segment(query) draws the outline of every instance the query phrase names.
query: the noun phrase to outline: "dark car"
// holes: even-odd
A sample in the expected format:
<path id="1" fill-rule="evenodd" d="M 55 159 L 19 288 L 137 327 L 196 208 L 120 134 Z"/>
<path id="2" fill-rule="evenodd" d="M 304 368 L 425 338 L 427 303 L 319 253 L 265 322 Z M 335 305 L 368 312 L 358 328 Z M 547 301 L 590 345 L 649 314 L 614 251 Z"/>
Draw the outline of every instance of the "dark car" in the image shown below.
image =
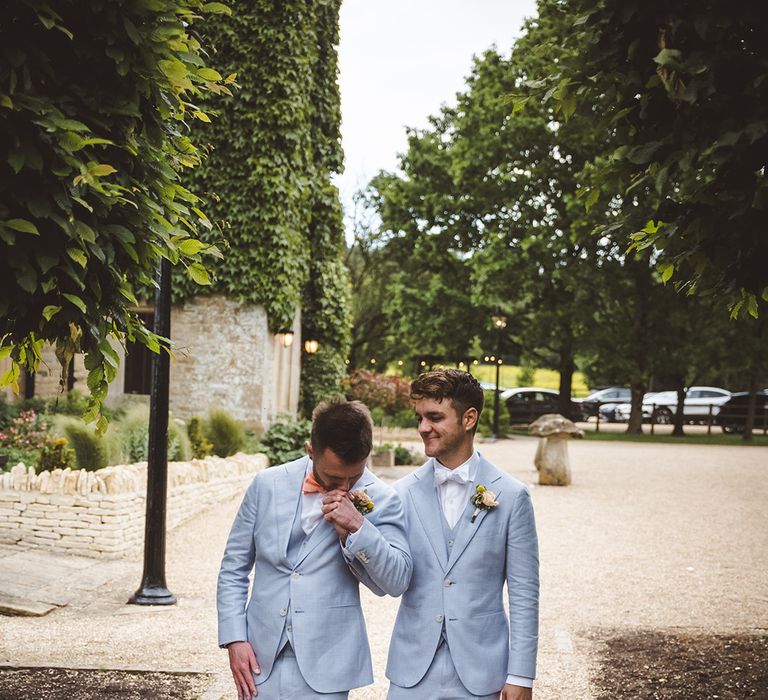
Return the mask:
<path id="1" fill-rule="evenodd" d="M 746 422 L 748 408 L 749 392 L 738 392 L 732 394 L 731 398 L 721 406 L 716 419 L 724 433 L 739 433 L 743 432 Z M 768 390 L 756 392 L 756 399 L 754 423 L 754 429 L 762 429 L 768 426 Z"/>
<path id="2" fill-rule="evenodd" d="M 500 393 L 500 398 L 505 401 L 509 413 L 511 425 L 528 424 L 535 420 L 542 415 L 550 413 L 560 413 L 558 404 L 559 400 L 559 392 L 554 390 L 530 387 L 510 389 Z M 576 404 L 571 402 L 571 416 L 578 415 L 579 410 Z"/>
<path id="3" fill-rule="evenodd" d="M 599 409 L 606 404 L 617 404 L 631 402 L 631 389 L 623 387 L 608 387 L 593 392 L 583 399 L 575 399 L 574 402 L 578 407 L 579 411 L 577 417 L 584 422 L 597 415 Z"/>

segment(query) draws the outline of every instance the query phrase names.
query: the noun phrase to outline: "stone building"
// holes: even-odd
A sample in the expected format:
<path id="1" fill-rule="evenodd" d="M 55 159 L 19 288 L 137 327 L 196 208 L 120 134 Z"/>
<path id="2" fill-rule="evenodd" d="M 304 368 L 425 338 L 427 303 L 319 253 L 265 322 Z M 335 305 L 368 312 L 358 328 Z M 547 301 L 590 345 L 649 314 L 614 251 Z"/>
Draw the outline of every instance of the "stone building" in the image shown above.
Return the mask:
<path id="1" fill-rule="evenodd" d="M 194 297 L 172 308 L 171 335 L 173 342 L 173 355 L 170 368 L 170 404 L 173 417 L 187 419 L 195 415 L 204 417 L 210 408 L 222 408 L 251 428 L 266 429 L 280 413 L 296 416 L 298 408 L 301 353 L 299 313 L 294 320 L 293 329 L 296 342 L 285 348 L 279 338 L 269 331 L 266 314 L 261 306 L 239 304 L 221 295 Z M 107 404 L 114 405 L 130 397 L 137 401 L 149 399 L 151 353 L 141 346 L 129 344 L 127 352 L 121 347 L 116 348 L 122 360 L 118 374 L 110 388 Z M 39 370 L 21 389 L 21 396 L 54 397 L 59 390 L 60 369 L 52 347 L 46 346 Z M 87 394 L 83 356 L 78 355 L 69 373 L 69 385 Z M 139 308 L 139 312 L 151 328 L 153 309 Z"/>

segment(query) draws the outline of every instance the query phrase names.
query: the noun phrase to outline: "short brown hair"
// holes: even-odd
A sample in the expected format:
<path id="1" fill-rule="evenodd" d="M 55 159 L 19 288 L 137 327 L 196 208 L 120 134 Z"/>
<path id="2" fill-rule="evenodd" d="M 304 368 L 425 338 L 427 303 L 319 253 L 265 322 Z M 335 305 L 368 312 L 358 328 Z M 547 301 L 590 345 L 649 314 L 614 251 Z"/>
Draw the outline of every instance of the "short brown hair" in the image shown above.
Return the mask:
<path id="1" fill-rule="evenodd" d="M 411 399 L 416 400 L 427 398 L 436 400 L 451 399 L 460 417 L 466 410 L 471 407 L 476 409 L 479 417 L 482 411 L 484 402 L 483 390 L 476 378 L 467 372 L 455 369 L 448 368 L 426 372 L 418 376 L 411 384 Z"/>
<path id="2" fill-rule="evenodd" d="M 321 403 L 314 409 L 312 417 L 311 442 L 313 451 L 318 455 L 330 448 L 343 462 L 350 464 L 362 461 L 370 454 L 372 446 L 372 419 L 368 409 L 361 401 L 348 401 L 339 397 Z"/>

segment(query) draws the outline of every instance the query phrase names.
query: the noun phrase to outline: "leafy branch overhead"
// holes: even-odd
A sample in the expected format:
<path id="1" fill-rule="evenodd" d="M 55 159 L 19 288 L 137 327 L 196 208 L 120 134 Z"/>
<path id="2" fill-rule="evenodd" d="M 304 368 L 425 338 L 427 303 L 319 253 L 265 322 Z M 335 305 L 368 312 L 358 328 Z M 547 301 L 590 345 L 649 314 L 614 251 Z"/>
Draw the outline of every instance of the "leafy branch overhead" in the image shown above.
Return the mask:
<path id="1" fill-rule="evenodd" d="M 609 146 L 594 160 L 584 179 L 587 205 L 615 211 L 616 201 L 628 202 L 645 213 L 646 225 L 632 235 L 630 249 L 653 248 L 656 253 L 663 251 L 662 276 L 687 293 L 716 294 L 727 300 L 734 316 L 744 313 L 757 317 L 759 306 L 768 299 L 768 239 L 764 233 L 768 201 L 766 166 L 768 159 L 768 25 L 728 0 L 707 0 L 697 3 L 671 3 L 658 0 L 577 0 L 558 4 L 560 11 L 573 16 L 565 60 L 552 64 L 529 86 L 555 102 L 563 118 L 586 119 L 602 131 Z M 605 227 L 621 225 L 613 216 Z"/>
<path id="2" fill-rule="evenodd" d="M 106 425 L 99 411 L 119 365 L 115 347 L 129 338 L 159 352 L 161 340 L 145 327 L 132 310 L 151 286 L 160 257 L 185 268 L 195 284 L 211 284 L 205 258 L 222 256 L 214 242 L 199 235 L 213 228 L 197 195 L 182 184 L 182 173 L 201 164 L 201 151 L 189 135 L 190 122 L 208 123 L 213 115 L 200 106 L 203 95 L 230 95 L 235 75 L 224 77 L 204 64 L 205 50 L 195 29 L 207 14 L 229 14 L 228 6 L 196 0 L 135 0 L 127 2 L 19 0 L 5 8 L 0 39 L 0 243 L 0 355 L 13 361 L 0 383 L 18 390 L 20 372 L 37 370 L 45 341 L 53 343 L 64 370 L 75 352 L 84 352 L 91 395 L 87 418 Z"/>

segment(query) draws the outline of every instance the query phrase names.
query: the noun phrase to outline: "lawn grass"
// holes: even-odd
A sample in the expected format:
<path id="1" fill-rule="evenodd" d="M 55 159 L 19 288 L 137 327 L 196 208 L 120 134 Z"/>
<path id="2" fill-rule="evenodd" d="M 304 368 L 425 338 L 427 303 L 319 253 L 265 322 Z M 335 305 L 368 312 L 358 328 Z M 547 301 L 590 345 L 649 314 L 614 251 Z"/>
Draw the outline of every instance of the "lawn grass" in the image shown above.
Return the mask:
<path id="1" fill-rule="evenodd" d="M 560 376 L 557 370 L 535 369 L 533 382 L 529 386 L 559 390 L 559 384 Z M 507 388 L 515 388 L 522 385 L 519 380 L 520 367 L 513 365 L 503 365 L 500 370 L 500 386 Z M 495 383 L 495 367 L 486 363 L 471 367 L 472 374 L 480 381 L 491 383 Z M 588 395 L 589 389 L 581 372 L 575 372 L 572 381 L 572 397 L 582 397 Z"/>
<path id="2" fill-rule="evenodd" d="M 744 443 L 740 434 L 722 434 L 718 428 L 714 428 L 712 435 L 696 434 L 685 435 L 681 437 L 677 437 L 667 434 L 651 434 L 647 432 L 641 435 L 629 434 L 622 432 L 597 432 L 590 430 L 584 430 L 584 439 L 591 441 L 607 441 L 678 444 L 694 444 L 740 446 L 757 446 L 768 447 L 768 435 L 764 435 L 760 432 L 753 433 L 753 441 Z M 528 435 L 527 430 L 513 429 L 512 434 Z"/>

